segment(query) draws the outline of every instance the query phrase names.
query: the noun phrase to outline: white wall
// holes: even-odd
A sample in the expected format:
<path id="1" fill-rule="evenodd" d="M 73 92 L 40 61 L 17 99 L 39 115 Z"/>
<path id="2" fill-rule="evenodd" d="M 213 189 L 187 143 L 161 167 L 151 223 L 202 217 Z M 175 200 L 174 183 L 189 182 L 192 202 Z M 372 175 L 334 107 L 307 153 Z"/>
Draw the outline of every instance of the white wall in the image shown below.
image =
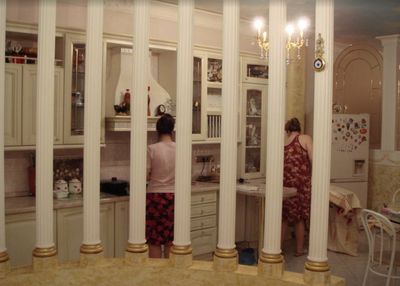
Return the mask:
<path id="1" fill-rule="evenodd" d="M 152 0 L 150 12 L 151 17 L 150 22 L 150 39 L 171 42 L 177 42 L 177 6 L 170 4 Z M 218 14 L 200 10 L 196 10 L 194 14 L 194 45 L 218 48 L 222 48 L 222 17 Z M 132 7 L 121 4 L 117 1 L 106 1 L 106 3 L 114 2 L 117 4 L 106 4 L 104 14 L 104 32 L 118 34 L 131 35 L 133 30 Z M 84 30 L 86 25 L 86 8 L 85 1 L 75 0 L 57 0 L 57 27 L 64 28 Z M 38 14 L 37 0 L 7 0 L 7 21 L 25 23 L 37 24 L 37 12 Z M 257 45 L 253 45 L 255 33 L 251 22 L 242 20 L 240 30 L 241 35 L 240 48 L 242 52 L 258 53 Z"/>

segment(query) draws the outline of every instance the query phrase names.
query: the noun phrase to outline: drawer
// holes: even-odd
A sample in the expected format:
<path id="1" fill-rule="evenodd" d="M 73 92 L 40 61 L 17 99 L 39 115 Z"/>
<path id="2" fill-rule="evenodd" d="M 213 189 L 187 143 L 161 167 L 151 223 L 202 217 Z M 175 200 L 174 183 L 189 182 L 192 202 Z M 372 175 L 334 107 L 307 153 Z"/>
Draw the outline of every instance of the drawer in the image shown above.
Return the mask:
<path id="1" fill-rule="evenodd" d="M 217 193 L 215 192 L 200 192 L 202 193 L 198 193 L 192 194 L 191 200 L 191 204 L 194 205 L 198 204 L 207 203 L 216 202 L 217 198 Z"/>
<path id="2" fill-rule="evenodd" d="M 210 216 L 208 216 L 196 218 L 191 220 L 191 229 L 192 231 L 197 230 L 214 227 L 216 227 L 217 222 L 216 221 L 216 216 L 214 215 Z"/>
<path id="3" fill-rule="evenodd" d="M 210 253 L 214 251 L 216 247 L 217 235 L 217 229 L 215 228 L 211 228 L 211 229 L 195 231 L 191 232 L 191 242 L 193 250 L 193 256 L 203 254 Z"/>
<path id="4" fill-rule="evenodd" d="M 216 214 L 216 203 L 207 203 L 209 204 L 204 204 L 196 205 L 191 207 L 191 218 L 196 218 L 196 217 L 212 215 Z"/>

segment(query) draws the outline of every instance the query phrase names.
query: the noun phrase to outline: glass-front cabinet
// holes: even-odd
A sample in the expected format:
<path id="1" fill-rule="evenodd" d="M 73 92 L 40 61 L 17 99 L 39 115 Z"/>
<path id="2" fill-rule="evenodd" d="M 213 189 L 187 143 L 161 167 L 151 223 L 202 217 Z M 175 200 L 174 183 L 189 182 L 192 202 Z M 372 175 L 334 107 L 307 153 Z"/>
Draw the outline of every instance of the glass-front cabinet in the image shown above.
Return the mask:
<path id="1" fill-rule="evenodd" d="M 65 42 L 65 90 L 64 111 L 65 115 L 64 128 L 64 140 L 66 144 L 83 144 L 83 138 L 84 115 L 85 97 L 85 37 L 80 35 L 75 35 L 67 34 Z"/>
<path id="2" fill-rule="evenodd" d="M 205 130 L 204 118 L 205 112 L 203 105 L 204 101 L 204 97 L 205 89 L 204 91 L 205 63 L 205 57 L 202 55 L 195 55 L 193 59 L 193 99 L 192 106 L 193 104 L 192 132 L 192 136 L 193 140 L 201 140 L 204 138 Z"/>
<path id="3" fill-rule="evenodd" d="M 243 113 L 242 125 L 241 160 L 241 176 L 244 178 L 256 178 L 265 176 L 265 167 L 266 123 L 267 91 L 267 85 L 242 83 L 242 115 Z"/>

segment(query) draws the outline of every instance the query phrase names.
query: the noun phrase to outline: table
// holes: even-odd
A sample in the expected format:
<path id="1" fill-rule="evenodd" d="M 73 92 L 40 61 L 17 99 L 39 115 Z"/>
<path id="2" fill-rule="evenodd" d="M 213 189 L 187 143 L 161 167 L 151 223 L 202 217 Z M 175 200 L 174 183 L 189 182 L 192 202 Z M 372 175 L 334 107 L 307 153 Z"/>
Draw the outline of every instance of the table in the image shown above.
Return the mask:
<path id="1" fill-rule="evenodd" d="M 329 199 L 331 204 L 329 220 L 329 224 L 328 249 L 339 252 L 345 253 L 350 255 L 357 256 L 358 241 L 359 233 L 359 225 L 357 219 L 357 215 L 361 207 L 358 197 L 350 190 L 330 184 L 330 194 Z M 259 209 L 258 213 L 259 217 L 259 252 L 263 247 L 265 204 L 265 179 L 254 179 L 252 180 L 248 180 L 243 184 L 238 184 L 237 189 L 237 194 L 238 194 L 259 198 Z M 287 199 L 296 195 L 296 192 L 294 188 L 284 188 L 283 199 Z"/>

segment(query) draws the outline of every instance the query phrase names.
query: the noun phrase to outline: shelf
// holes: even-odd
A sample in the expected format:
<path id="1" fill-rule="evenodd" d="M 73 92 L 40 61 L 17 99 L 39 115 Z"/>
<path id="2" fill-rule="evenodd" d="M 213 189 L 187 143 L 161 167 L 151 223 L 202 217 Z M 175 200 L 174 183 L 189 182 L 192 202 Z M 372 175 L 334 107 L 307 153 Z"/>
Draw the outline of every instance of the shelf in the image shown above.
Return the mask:
<path id="1" fill-rule="evenodd" d="M 207 81 L 207 88 L 222 88 L 222 82 L 211 82 Z"/>
<path id="2" fill-rule="evenodd" d="M 107 117 L 106 120 L 106 130 L 109 131 L 131 131 L 131 116 L 117 116 L 119 115 L 112 117 Z M 159 118 L 160 117 L 148 117 L 147 130 L 150 131 L 156 131 L 156 123 Z"/>
<path id="3" fill-rule="evenodd" d="M 259 149 L 262 147 L 259 145 L 257 146 L 244 146 L 248 149 Z"/>
<path id="4" fill-rule="evenodd" d="M 246 115 L 246 118 L 262 118 L 262 116 L 260 115 Z"/>

